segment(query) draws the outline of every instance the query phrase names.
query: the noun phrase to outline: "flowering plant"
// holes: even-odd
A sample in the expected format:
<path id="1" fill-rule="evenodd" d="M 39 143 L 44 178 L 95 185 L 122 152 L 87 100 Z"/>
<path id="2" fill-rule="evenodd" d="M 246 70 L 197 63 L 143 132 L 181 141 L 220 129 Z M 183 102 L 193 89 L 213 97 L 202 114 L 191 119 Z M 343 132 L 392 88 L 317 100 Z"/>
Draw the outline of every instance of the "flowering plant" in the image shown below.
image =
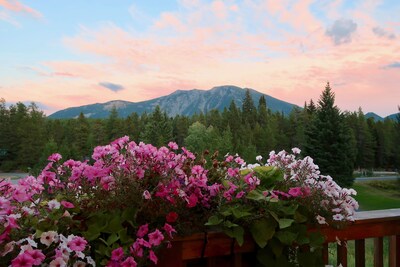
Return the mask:
<path id="1" fill-rule="evenodd" d="M 185 236 L 195 232 L 217 229 L 236 239 L 242 245 L 245 232 L 250 232 L 260 249 L 258 259 L 264 265 L 274 262 L 309 264 L 298 247 L 302 245 L 308 245 L 315 248 L 306 253 L 315 253 L 323 241 L 321 235 L 308 233 L 306 224 L 326 224 L 339 226 L 351 220 L 358 203 L 351 197 L 356 191 L 341 188 L 328 176 L 322 176 L 311 158 L 297 159 L 298 149 L 293 149 L 293 154 L 271 152 L 266 165 L 261 164 L 262 157 L 258 157 L 260 164 L 248 165 L 237 155 L 226 155 L 224 161 L 217 161 L 216 156 L 196 158 L 194 154 L 182 147 L 179 153 L 177 145 L 171 141 L 167 147 L 156 148 L 152 145 L 130 141 L 128 137 L 123 137 L 105 146 L 96 147 L 92 156 L 93 163 L 70 160 L 63 162 L 60 154 L 50 155 L 48 164 L 37 177 L 29 176 L 14 184 L 6 180 L 0 181 L 0 265 L 23 266 L 94 266 L 98 265 L 115 266 L 146 266 L 150 263 L 157 264 L 157 249 L 170 247 L 175 235 Z"/>

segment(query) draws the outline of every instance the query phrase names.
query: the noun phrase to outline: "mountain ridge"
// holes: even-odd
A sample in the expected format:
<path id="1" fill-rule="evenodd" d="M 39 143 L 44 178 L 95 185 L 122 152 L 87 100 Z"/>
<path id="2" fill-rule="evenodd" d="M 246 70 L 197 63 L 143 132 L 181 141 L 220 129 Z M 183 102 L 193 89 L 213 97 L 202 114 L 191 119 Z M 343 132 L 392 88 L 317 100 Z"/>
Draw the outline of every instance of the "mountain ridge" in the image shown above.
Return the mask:
<path id="1" fill-rule="evenodd" d="M 263 94 L 266 99 L 267 105 L 273 112 L 281 112 L 287 116 L 293 108 L 298 106 L 262 93 L 250 88 L 242 88 L 232 85 L 216 86 L 208 90 L 193 89 L 189 90 L 177 90 L 168 95 L 140 102 L 132 102 L 124 100 L 114 100 L 103 103 L 97 103 L 75 107 L 71 107 L 61 110 L 49 115 L 49 118 L 59 119 L 68 118 L 77 118 L 81 112 L 88 118 L 105 118 L 109 116 L 109 111 L 115 106 L 120 117 L 126 117 L 133 112 L 140 114 L 153 111 L 157 105 L 170 116 L 183 115 L 190 116 L 196 113 L 198 114 L 201 112 L 205 113 L 213 109 L 221 111 L 229 106 L 233 99 L 237 106 L 241 107 L 247 89 L 249 89 L 255 105 L 257 106 L 259 99 Z"/>

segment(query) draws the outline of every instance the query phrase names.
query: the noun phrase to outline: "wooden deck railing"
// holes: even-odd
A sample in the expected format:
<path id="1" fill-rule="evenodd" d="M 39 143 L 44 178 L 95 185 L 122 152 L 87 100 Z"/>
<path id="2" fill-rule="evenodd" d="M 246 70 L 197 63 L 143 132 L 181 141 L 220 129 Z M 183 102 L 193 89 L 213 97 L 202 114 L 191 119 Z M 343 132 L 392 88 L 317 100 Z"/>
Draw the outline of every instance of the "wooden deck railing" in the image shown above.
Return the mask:
<path id="1" fill-rule="evenodd" d="M 356 221 L 344 229 L 340 230 L 329 228 L 322 229 L 323 234 L 325 235 L 327 244 L 325 245 L 323 255 L 325 263 L 335 266 L 340 264 L 344 267 L 348 267 L 347 256 L 347 241 L 355 240 L 355 262 L 350 265 L 355 267 L 365 266 L 366 262 L 365 257 L 365 239 L 370 238 L 374 238 L 374 261 L 373 266 L 378 267 L 384 266 L 383 249 L 383 237 L 389 237 L 389 246 L 388 251 L 389 255 L 388 264 L 389 267 L 400 267 L 400 209 L 358 212 L 355 217 Z M 253 241 L 249 238 L 244 242 L 243 246 L 239 246 L 234 240 L 221 233 L 209 233 L 205 234 L 196 234 L 189 237 L 174 240 L 171 248 L 166 250 L 160 255 L 158 267 L 166 267 L 170 266 L 179 267 L 200 267 L 204 266 L 209 267 L 248 267 L 255 266 L 255 256 L 254 252 L 256 247 Z M 328 243 L 338 243 L 337 240 L 340 240 L 341 245 L 337 244 L 337 262 L 329 263 L 328 247 Z"/>

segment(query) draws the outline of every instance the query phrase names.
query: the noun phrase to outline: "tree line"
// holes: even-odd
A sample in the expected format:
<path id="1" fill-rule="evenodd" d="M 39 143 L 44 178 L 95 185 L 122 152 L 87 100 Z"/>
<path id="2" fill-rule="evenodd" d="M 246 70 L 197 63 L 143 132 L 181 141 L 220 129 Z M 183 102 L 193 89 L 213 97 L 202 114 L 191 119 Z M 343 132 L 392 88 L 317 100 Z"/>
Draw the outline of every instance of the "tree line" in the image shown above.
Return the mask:
<path id="1" fill-rule="evenodd" d="M 245 95 L 242 106 L 238 107 L 233 100 L 223 111 L 213 110 L 191 116 L 180 116 L 170 117 L 158 107 L 152 113 L 132 114 L 125 118 L 118 117 L 118 109 L 113 108 L 107 119 L 96 119 L 86 118 L 82 113 L 77 119 L 48 119 L 35 103 L 28 105 L 20 103 L 7 107 L 5 100 L 0 99 L 0 170 L 4 171 L 19 170 L 36 172 L 44 167 L 49 155 L 55 152 L 62 154 L 64 159 L 89 160 L 94 146 L 104 145 L 121 136 L 128 135 L 132 141 L 150 143 L 156 146 L 166 145 L 170 141 L 174 141 L 179 145 L 199 154 L 205 151 L 212 153 L 217 151 L 220 158 L 228 153 L 241 155 L 248 163 L 254 163 L 256 155 L 262 155 L 266 160 L 270 151 L 289 150 L 294 147 L 300 148 L 303 155 L 309 155 L 320 168 L 321 173 L 331 175 L 340 185 L 351 185 L 353 181 L 353 169 L 369 170 L 374 169 L 398 170 L 400 166 L 400 115 L 394 120 L 375 121 L 371 118 L 366 119 L 361 109 L 355 112 L 342 112 L 335 104 L 335 96 L 328 82 L 316 104 L 312 99 L 301 109 L 295 107 L 288 117 L 278 112 L 272 113 L 263 95 L 255 104 L 248 90 Z"/>

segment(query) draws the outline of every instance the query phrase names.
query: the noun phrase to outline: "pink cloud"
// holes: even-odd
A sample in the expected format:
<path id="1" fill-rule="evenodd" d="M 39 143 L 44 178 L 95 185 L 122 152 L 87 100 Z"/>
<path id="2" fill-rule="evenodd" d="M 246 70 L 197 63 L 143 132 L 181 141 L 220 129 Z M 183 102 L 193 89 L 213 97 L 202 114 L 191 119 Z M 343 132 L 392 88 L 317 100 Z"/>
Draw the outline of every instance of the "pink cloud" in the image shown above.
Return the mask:
<path id="1" fill-rule="evenodd" d="M 42 18 L 43 16 L 41 13 L 34 9 L 28 6 L 27 6 L 16 0 L 0 0 L 0 6 L 1 6 L 7 10 L 18 13 L 24 13 L 32 16 L 36 18 Z"/>
<path id="2" fill-rule="evenodd" d="M 262 6 L 252 1 L 238 2 L 232 1 L 204 3 L 181 0 L 182 10 L 162 13 L 150 26 L 148 32 L 140 33 L 110 24 L 97 29 L 82 28 L 78 34 L 64 39 L 64 44 L 78 53 L 93 55 L 97 61 L 51 61 L 42 63 L 45 68 L 38 82 L 27 83 L 12 87 L 17 93 L 8 90 L 7 97 L 15 99 L 17 94 L 31 94 L 30 99 L 40 99 L 41 95 L 46 95 L 49 104 L 63 98 L 63 103 L 57 103 L 57 108 L 115 100 L 116 94 L 98 85 L 101 81 L 114 81 L 124 85 L 125 89 L 118 92 L 118 98 L 130 101 L 141 101 L 168 94 L 178 89 L 208 89 L 218 85 L 231 84 L 243 87 L 249 87 L 301 106 L 312 98 L 316 101 L 328 80 L 337 94 L 337 104 L 341 109 L 356 110 L 358 106 L 375 107 L 364 111 L 375 111 L 384 116 L 394 112 L 400 98 L 396 81 L 400 80 L 398 69 L 382 69 L 393 61 L 393 55 L 400 54 L 400 44 L 394 40 L 377 36 L 371 29 L 377 24 L 369 15 L 370 5 L 357 10 L 360 26 L 351 42 L 336 47 L 325 33 L 327 27 L 310 10 L 311 1 L 269 1 Z M 290 26 L 290 31 L 280 32 L 279 36 L 273 35 L 274 23 L 282 23 Z M 340 1 L 336 1 L 332 13 L 332 24 L 340 5 Z M 265 25 L 267 17 L 271 26 L 249 29 L 249 25 Z M 385 109 L 380 102 L 385 102 L 390 108 Z M 246 17 L 246 12 L 254 14 L 251 18 Z M 247 25 L 246 19 L 253 20 Z M 235 16 L 229 16 L 231 12 L 235 12 Z"/>

